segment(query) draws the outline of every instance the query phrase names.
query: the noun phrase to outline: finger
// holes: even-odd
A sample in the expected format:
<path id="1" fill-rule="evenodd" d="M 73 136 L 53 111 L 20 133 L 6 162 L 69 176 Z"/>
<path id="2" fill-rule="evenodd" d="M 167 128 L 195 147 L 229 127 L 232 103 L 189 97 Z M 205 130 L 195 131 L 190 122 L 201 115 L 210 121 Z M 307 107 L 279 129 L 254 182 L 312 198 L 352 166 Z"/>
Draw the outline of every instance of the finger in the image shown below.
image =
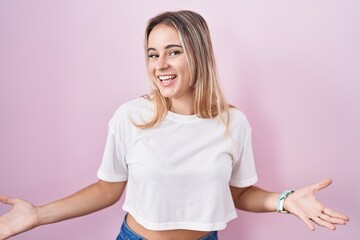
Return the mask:
<path id="1" fill-rule="evenodd" d="M 307 218 L 303 218 L 305 219 L 300 219 L 311 229 L 309 230 L 314 231 L 315 229 L 315 227 L 311 220 Z"/>
<path id="2" fill-rule="evenodd" d="M 306 224 L 310 229 L 310 230 L 314 231 L 315 229 L 315 227 L 313 223 L 309 218 L 304 215 L 300 214 L 296 214 L 292 213 L 296 216 Z"/>
<path id="3" fill-rule="evenodd" d="M 320 226 L 325 227 L 331 230 L 336 230 L 336 229 L 335 225 L 334 225 L 330 223 L 325 221 L 319 217 L 315 217 L 310 219 L 315 223 Z"/>
<path id="4" fill-rule="evenodd" d="M 324 180 L 313 185 L 313 187 L 317 190 L 315 191 L 319 191 L 329 186 L 332 182 L 332 180 L 330 179 L 324 179 Z"/>
<path id="5" fill-rule="evenodd" d="M 329 216 L 334 218 L 338 218 L 343 220 L 345 221 L 349 221 L 349 217 L 345 215 L 332 210 L 328 208 L 325 208 L 323 211 L 323 213 Z"/>
<path id="6" fill-rule="evenodd" d="M 345 225 L 346 223 L 346 221 L 344 219 L 336 218 L 331 217 L 325 214 L 322 214 L 318 217 L 321 218 L 323 220 L 332 224 L 336 224 Z"/>
<path id="7" fill-rule="evenodd" d="M 14 205 L 14 200 L 11 198 L 7 196 L 1 195 L 0 196 L 0 202 L 6 204 Z"/>

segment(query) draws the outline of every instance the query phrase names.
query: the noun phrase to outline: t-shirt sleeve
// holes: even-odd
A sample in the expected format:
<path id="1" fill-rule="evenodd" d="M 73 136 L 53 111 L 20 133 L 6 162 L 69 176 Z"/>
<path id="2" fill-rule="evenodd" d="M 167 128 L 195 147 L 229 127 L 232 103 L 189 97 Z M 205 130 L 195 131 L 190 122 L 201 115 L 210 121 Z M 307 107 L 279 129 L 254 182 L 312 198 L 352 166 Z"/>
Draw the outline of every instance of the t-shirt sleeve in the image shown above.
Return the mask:
<path id="1" fill-rule="evenodd" d="M 235 160 L 230 181 L 230 185 L 236 187 L 245 187 L 250 186 L 256 183 L 258 179 L 254 159 L 252 145 L 251 128 L 247 120 L 245 118 L 245 122 L 241 139 L 241 143 L 239 147 L 239 151 L 238 158 Z"/>
<path id="2" fill-rule="evenodd" d="M 108 129 L 108 134 L 101 164 L 98 170 L 97 175 L 99 179 L 110 182 L 117 182 L 126 181 L 128 177 L 128 169 L 126 163 L 124 146 L 121 142 L 118 135 L 116 133 L 112 128 L 110 123 Z"/>

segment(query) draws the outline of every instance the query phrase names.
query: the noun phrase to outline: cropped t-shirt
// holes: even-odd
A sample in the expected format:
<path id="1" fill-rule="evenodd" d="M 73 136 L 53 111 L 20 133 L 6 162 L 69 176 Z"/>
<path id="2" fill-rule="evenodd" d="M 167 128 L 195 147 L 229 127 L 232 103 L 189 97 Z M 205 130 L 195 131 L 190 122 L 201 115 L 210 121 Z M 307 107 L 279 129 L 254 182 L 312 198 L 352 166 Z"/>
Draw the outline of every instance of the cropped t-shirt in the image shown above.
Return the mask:
<path id="1" fill-rule="evenodd" d="M 183 229 L 203 231 L 212 231 L 224 229 L 228 221 L 233 220 L 237 216 L 229 185 L 237 187 L 244 187 L 252 185 L 257 181 L 257 177 L 251 143 L 251 129 L 245 115 L 236 108 L 230 108 L 230 117 L 229 134 L 225 135 L 225 125 L 217 117 L 212 119 L 204 119 L 194 115 L 181 115 L 169 111 L 165 119 L 157 126 L 147 129 L 137 128 L 131 121 L 138 123 L 151 119 L 154 109 L 152 103 L 143 97 L 127 102 L 120 106 L 108 123 L 108 135 L 102 161 L 97 174 L 99 179 L 110 182 L 127 181 L 126 194 L 123 209 L 128 212 L 144 227 L 151 230 L 162 230 Z"/>

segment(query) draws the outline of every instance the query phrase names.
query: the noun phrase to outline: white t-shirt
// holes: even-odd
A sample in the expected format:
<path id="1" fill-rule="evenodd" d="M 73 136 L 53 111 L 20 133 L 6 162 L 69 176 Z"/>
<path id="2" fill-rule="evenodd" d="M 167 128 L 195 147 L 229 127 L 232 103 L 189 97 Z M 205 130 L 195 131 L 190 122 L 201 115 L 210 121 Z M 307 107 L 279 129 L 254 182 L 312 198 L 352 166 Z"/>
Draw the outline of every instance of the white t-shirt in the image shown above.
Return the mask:
<path id="1" fill-rule="evenodd" d="M 228 221 L 237 217 L 229 186 L 242 187 L 253 185 L 257 179 L 251 144 L 251 129 L 244 114 L 234 107 L 230 111 L 230 134 L 225 135 L 225 125 L 218 118 L 210 119 L 202 119 L 195 115 L 180 115 L 169 111 L 163 122 L 158 126 L 148 129 L 139 129 L 131 123 L 130 118 L 137 123 L 151 119 L 153 112 L 153 105 L 148 99 L 140 98 L 125 103 L 116 111 L 109 123 L 109 130 L 102 163 L 98 171 L 98 177 L 103 180 L 111 182 L 128 181 L 123 209 L 128 212 L 144 227 L 151 230 L 185 229 L 203 231 L 211 231 L 224 229 Z"/>

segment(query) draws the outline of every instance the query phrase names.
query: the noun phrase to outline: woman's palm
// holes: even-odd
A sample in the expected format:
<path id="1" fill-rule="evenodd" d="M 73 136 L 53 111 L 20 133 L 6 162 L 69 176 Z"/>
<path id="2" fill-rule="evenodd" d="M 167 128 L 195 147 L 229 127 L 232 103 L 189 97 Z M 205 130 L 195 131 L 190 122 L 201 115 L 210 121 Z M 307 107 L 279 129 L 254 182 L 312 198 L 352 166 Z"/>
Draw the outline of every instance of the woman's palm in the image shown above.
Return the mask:
<path id="1" fill-rule="evenodd" d="M 0 196 L 0 202 L 11 205 L 13 205 L 12 210 L 6 214 L 0 217 L 0 240 L 6 239 L 10 237 L 33 228 L 38 224 L 38 216 L 35 207 L 30 203 L 20 199 L 13 199 L 4 196 Z"/>

